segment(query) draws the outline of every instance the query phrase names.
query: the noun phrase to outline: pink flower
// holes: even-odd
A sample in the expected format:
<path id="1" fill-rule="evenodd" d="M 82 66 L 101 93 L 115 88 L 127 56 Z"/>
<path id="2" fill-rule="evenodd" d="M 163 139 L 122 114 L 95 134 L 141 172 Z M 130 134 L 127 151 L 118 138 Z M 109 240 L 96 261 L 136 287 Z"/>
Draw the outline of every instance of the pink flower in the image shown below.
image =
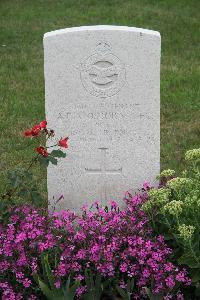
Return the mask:
<path id="1" fill-rule="evenodd" d="M 79 274 L 77 275 L 73 278 L 77 281 L 81 281 L 84 280 L 85 277 L 83 275 Z"/>
<path id="2" fill-rule="evenodd" d="M 185 282 L 186 280 L 186 275 L 185 271 L 180 271 L 176 276 L 176 280 L 180 282 Z"/>
<path id="3" fill-rule="evenodd" d="M 24 278 L 24 274 L 21 272 L 17 272 L 16 274 L 16 278 L 19 279 L 20 279 Z"/>
<path id="4" fill-rule="evenodd" d="M 125 263 L 123 263 L 120 265 L 120 269 L 122 273 L 125 273 L 127 270 L 127 264 Z"/>
<path id="5" fill-rule="evenodd" d="M 171 263 L 169 262 L 165 264 L 164 267 L 165 271 L 170 272 L 173 270 L 174 270 L 174 265 Z"/>
<path id="6" fill-rule="evenodd" d="M 22 280 L 23 285 L 26 289 L 27 288 L 31 285 L 31 280 L 30 280 L 27 278 L 26 278 Z"/>
<path id="7" fill-rule="evenodd" d="M 20 232 L 20 233 L 16 235 L 16 239 L 15 242 L 18 243 L 22 241 L 26 240 L 27 236 L 26 233 L 22 232 Z"/>
<path id="8" fill-rule="evenodd" d="M 174 277 L 171 275 L 169 276 L 165 279 L 165 282 L 168 288 L 169 287 L 171 290 L 175 285 Z"/>
<path id="9" fill-rule="evenodd" d="M 57 281 L 55 282 L 55 286 L 58 290 L 61 286 L 61 282 L 60 281 Z"/>
<path id="10" fill-rule="evenodd" d="M 145 190 L 149 190 L 150 188 L 150 183 L 145 181 L 143 184 L 144 191 Z"/>
<path id="11" fill-rule="evenodd" d="M 86 292 L 87 288 L 86 286 L 81 286 L 77 288 L 76 293 L 76 294 L 79 298 Z"/>
<path id="12" fill-rule="evenodd" d="M 117 203 L 115 201 L 111 200 L 110 199 L 109 203 L 112 209 L 117 209 L 119 207 Z"/>
<path id="13" fill-rule="evenodd" d="M 177 296 L 177 300 L 184 300 L 184 295 L 182 293 L 178 293 Z"/>
<path id="14" fill-rule="evenodd" d="M 84 273 L 86 268 L 93 270 L 95 276 L 99 274 L 111 282 L 115 278 L 117 284 L 126 287 L 127 279 L 134 277 L 136 288 L 131 298 L 140 299 L 144 296 L 143 286 L 150 288 L 153 292 L 162 294 L 164 298 L 174 294 L 173 288 L 177 282 L 184 285 L 192 284 L 185 270 L 180 269 L 169 261 L 171 250 L 165 243 L 163 236 L 154 237 L 149 225 L 148 220 L 139 205 L 145 201 L 142 195 L 131 197 L 127 202 L 127 207 L 120 209 L 115 202 L 110 205 L 118 209 L 109 209 L 94 205 L 91 211 L 87 206 L 79 216 L 70 211 L 62 211 L 58 213 L 48 213 L 43 209 L 37 209 L 27 205 L 17 207 L 10 209 L 10 220 L 0 228 L 0 249 L 1 253 L 0 274 L 5 278 L 0 280 L 2 299 L 19 299 L 34 297 L 34 287 L 31 283 L 32 273 L 37 271 L 39 275 L 42 269 L 41 260 L 41 254 L 49 253 L 49 261 L 54 278 L 55 285 L 58 289 L 67 279 L 70 273 L 73 274 L 72 281 L 79 280 L 81 284 L 77 290 L 77 297 L 81 297 L 86 292 Z M 10 273 L 14 274 L 10 283 Z M 56 256 L 57 264 L 53 261 Z"/>

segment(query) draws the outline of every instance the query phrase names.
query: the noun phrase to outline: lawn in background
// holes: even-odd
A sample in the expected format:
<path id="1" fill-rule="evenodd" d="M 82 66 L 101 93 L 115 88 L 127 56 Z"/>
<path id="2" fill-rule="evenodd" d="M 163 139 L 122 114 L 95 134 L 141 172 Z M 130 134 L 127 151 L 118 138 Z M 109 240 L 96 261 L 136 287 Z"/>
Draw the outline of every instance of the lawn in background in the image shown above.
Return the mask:
<path id="1" fill-rule="evenodd" d="M 23 138 L 22 131 L 44 118 L 44 87 L 43 64 L 43 48 L 42 39 L 45 32 L 67 27 L 86 25 L 106 24 L 123 25 L 138 27 L 160 31 L 162 39 L 161 90 L 161 168 L 173 168 L 180 171 L 184 168 L 184 151 L 199 146 L 200 134 L 200 95 L 199 91 L 200 81 L 200 71 L 199 67 L 200 57 L 200 22 L 199 18 L 200 0 L 164 0 L 75 0 L 0 0 L 0 191 L 3 190 L 7 171 L 18 165 L 25 165 L 32 154 L 31 140 Z M 44 169 L 38 167 L 34 172 L 38 177 L 38 182 L 41 190 L 46 191 L 46 173 Z"/>

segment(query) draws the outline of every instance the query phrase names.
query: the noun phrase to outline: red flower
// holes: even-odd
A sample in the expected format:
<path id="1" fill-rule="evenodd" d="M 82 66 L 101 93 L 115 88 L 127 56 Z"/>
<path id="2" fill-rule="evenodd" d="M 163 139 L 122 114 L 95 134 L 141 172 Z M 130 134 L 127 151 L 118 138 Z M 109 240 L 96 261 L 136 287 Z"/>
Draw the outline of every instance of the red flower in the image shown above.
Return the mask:
<path id="1" fill-rule="evenodd" d="M 32 136 L 36 136 L 39 135 L 39 134 L 41 130 L 41 128 L 39 124 L 38 124 L 34 125 L 34 127 L 32 129 Z"/>
<path id="2" fill-rule="evenodd" d="M 43 121 L 41 121 L 39 125 L 41 129 L 46 129 L 47 123 L 46 119 L 45 121 L 44 119 Z"/>
<path id="3" fill-rule="evenodd" d="M 32 129 L 29 129 L 25 131 L 24 134 L 27 138 L 28 137 L 32 136 Z"/>
<path id="4" fill-rule="evenodd" d="M 39 135 L 41 131 L 41 130 L 46 129 L 47 122 L 45 121 L 47 120 L 44 120 L 42 121 L 38 124 L 34 125 L 32 129 L 29 129 L 24 132 L 24 134 L 26 137 L 35 136 Z"/>
<path id="5" fill-rule="evenodd" d="M 68 143 L 67 145 L 68 137 L 64 138 L 62 140 L 62 137 L 58 143 L 59 146 L 61 147 L 68 148 Z"/>
<path id="6" fill-rule="evenodd" d="M 36 150 L 38 153 L 45 157 L 47 157 L 49 155 L 46 149 L 42 146 L 38 147 L 37 146 Z"/>

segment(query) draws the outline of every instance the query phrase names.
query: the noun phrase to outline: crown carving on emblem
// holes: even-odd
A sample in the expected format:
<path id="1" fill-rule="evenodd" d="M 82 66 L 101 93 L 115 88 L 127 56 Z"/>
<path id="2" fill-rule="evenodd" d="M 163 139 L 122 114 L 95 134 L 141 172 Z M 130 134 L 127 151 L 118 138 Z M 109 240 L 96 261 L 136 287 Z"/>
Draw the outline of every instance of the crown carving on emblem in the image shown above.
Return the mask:
<path id="1" fill-rule="evenodd" d="M 105 41 L 100 41 L 97 46 L 96 49 L 97 52 L 104 53 L 110 51 L 111 51 L 111 47 L 109 43 Z"/>

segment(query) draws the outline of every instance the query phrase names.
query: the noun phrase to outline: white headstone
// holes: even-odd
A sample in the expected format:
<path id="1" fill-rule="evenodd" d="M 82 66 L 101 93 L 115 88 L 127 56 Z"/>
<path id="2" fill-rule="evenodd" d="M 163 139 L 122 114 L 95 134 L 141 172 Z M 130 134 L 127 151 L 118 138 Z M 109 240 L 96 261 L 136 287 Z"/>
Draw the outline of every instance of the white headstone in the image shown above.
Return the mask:
<path id="1" fill-rule="evenodd" d="M 160 158 L 160 34 L 154 31 L 136 28 L 116 26 L 101 26 L 69 28 L 46 33 L 44 37 L 45 83 L 46 115 L 49 127 L 54 129 L 58 137 L 69 136 L 69 148 L 67 152 L 67 158 L 60 160 L 57 166 L 49 165 L 48 170 L 48 193 L 51 203 L 62 195 L 65 199 L 58 202 L 57 209 L 69 208 L 78 209 L 85 203 L 91 204 L 94 200 L 100 200 L 104 205 L 109 200 L 122 201 L 124 194 L 127 190 L 141 188 L 144 181 L 153 181 L 159 172 Z"/>

